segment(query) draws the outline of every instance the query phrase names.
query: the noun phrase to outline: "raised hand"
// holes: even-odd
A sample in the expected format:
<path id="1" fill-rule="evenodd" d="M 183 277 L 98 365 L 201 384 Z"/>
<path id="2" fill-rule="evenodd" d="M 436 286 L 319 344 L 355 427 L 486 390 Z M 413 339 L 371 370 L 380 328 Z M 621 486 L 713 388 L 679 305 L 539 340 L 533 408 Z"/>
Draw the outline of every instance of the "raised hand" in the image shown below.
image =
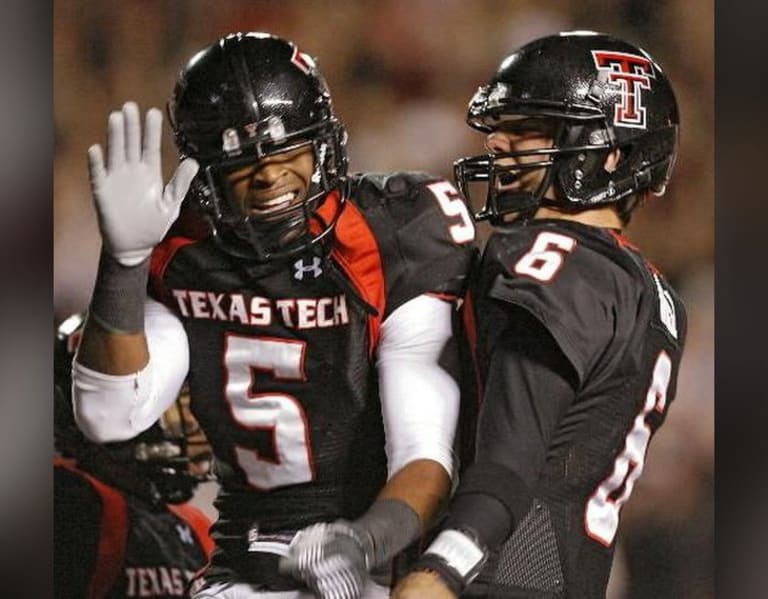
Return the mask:
<path id="1" fill-rule="evenodd" d="M 147 111 L 142 145 L 139 109 L 135 102 L 126 102 L 121 111 L 113 111 L 108 119 L 107 163 L 105 167 L 102 147 L 98 143 L 88 148 L 90 182 L 105 250 L 124 266 L 136 266 L 149 256 L 154 246 L 160 242 L 179 213 L 180 205 L 198 168 L 198 163 L 193 159 L 185 159 L 178 166 L 168 185 L 163 185 L 161 162 L 161 140 L 162 112 L 154 107 Z"/>

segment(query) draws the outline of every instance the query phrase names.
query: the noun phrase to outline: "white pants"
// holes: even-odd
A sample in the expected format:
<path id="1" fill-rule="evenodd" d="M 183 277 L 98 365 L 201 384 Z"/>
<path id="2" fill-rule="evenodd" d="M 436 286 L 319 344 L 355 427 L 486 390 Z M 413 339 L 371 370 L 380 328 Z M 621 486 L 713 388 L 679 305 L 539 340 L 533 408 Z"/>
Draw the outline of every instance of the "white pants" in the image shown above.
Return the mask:
<path id="1" fill-rule="evenodd" d="M 253 590 L 252 586 L 246 583 L 227 584 L 223 583 L 216 583 L 193 595 L 192 599 L 315 599 L 314 595 L 305 592 L 297 591 L 265 592 Z M 390 593 L 388 589 L 369 580 L 360 599 L 388 599 Z"/>

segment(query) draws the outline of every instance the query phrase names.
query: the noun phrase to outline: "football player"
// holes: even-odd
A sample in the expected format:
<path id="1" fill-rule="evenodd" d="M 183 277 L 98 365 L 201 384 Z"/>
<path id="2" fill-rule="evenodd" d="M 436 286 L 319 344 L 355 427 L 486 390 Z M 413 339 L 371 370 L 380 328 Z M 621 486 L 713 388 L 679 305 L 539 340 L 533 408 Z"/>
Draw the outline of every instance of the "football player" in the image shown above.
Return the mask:
<path id="1" fill-rule="evenodd" d="M 472 290 L 477 326 L 477 357 L 484 389 L 476 439 L 476 458 L 463 476 L 440 532 L 393 595 L 396 599 L 472 597 L 527 598 L 605 598 L 621 510 L 643 470 L 650 439 L 662 423 L 673 400 L 686 331 L 685 307 L 660 272 L 621 234 L 635 208 L 651 195 L 662 196 L 669 180 L 678 147 L 678 107 L 668 78 L 647 52 L 612 36 L 590 32 L 569 32 L 537 39 L 505 57 L 487 85 L 481 86 L 469 103 L 467 123 L 485 135 L 486 154 L 457 160 L 455 172 L 460 189 L 471 195 L 479 182 L 487 184 L 484 206 L 476 218 L 490 220 L 497 228 L 489 240 Z"/>
<path id="2" fill-rule="evenodd" d="M 214 546 L 208 532 L 210 522 L 204 513 L 189 503 L 200 477 L 191 475 L 187 437 L 173 432 L 160 420 L 133 439 L 102 445 L 88 441 L 75 425 L 71 399 L 71 364 L 82 327 L 83 315 L 75 314 L 63 322 L 58 329 L 54 349 L 54 423 L 56 455 L 54 459 L 54 585 L 56 597 L 66 598 L 137 597 L 168 598 L 186 596 L 193 577 L 205 564 Z M 204 460 L 204 453 L 197 451 L 195 455 Z"/>
<path id="3" fill-rule="evenodd" d="M 216 505 L 220 515 L 213 528 L 216 550 L 197 597 L 303 597 L 308 589 L 318 597 L 386 597 L 392 556 L 418 538 L 448 492 L 453 464 L 452 447 L 459 403 L 454 325 L 468 270 L 476 254 L 474 224 L 462 198 L 450 182 L 418 172 L 347 175 L 346 132 L 333 112 L 330 94 L 313 58 L 288 40 L 256 32 L 228 35 L 195 55 L 180 73 L 168 111 L 181 161 L 170 183 L 163 188 L 160 162 L 161 112 L 148 110 L 142 139 L 138 106 L 130 101 L 109 116 L 106 165 L 99 144 L 89 148 L 91 181 L 104 246 L 81 345 L 73 367 L 78 423 L 87 436 L 98 441 L 120 441 L 146 428 L 171 402 L 187 377 L 193 411 L 212 445 L 221 488 Z M 371 571 L 381 574 L 380 585 L 368 578 Z"/>

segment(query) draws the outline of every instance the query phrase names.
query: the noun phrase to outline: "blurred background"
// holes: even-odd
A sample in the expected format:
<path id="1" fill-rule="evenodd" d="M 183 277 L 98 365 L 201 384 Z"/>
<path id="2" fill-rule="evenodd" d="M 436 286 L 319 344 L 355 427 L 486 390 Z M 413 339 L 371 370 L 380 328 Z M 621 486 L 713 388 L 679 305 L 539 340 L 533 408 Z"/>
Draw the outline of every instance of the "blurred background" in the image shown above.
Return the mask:
<path id="1" fill-rule="evenodd" d="M 198 0 L 136 0 L 130 3 L 107 0 L 57 0 L 53 6 L 54 214 L 53 249 L 54 325 L 86 306 L 94 282 L 100 242 L 87 179 L 86 150 L 90 144 L 105 141 L 107 113 L 131 98 L 145 108 L 165 105 L 179 70 L 196 51 L 232 31 L 263 30 L 292 39 L 316 59 L 331 88 L 337 113 L 348 129 L 351 170 L 425 170 L 451 177 L 453 159 L 480 151 L 483 137 L 463 124 L 467 102 L 507 53 L 533 38 L 563 30 L 590 29 L 614 34 L 646 49 L 662 65 L 675 87 L 681 111 L 681 150 L 668 193 L 637 212 L 627 234 L 676 286 L 686 303 L 689 316 L 689 334 L 676 398 L 667 422 L 652 442 L 646 469 L 623 513 L 609 599 L 709 599 L 714 593 L 714 0 L 551 0 L 547 1 L 461 0 L 233 0 L 213 2 Z M 175 150 L 166 124 L 164 144 L 164 170 L 168 176 L 175 167 Z M 212 513 L 210 487 L 201 489 L 198 502 Z"/>

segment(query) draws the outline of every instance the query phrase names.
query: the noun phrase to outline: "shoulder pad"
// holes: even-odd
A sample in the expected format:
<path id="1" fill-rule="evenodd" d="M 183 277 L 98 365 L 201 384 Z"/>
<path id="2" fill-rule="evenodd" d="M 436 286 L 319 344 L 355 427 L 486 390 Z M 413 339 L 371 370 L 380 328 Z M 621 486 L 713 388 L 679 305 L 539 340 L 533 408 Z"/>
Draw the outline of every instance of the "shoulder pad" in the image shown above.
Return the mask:
<path id="1" fill-rule="evenodd" d="M 415 189 L 426 184 L 440 180 L 440 178 L 425 172 L 413 171 L 403 171 L 401 172 L 373 173 L 361 173 L 354 176 L 353 181 L 353 191 L 363 192 L 370 190 L 382 197 L 397 197 L 408 196 Z"/>
<path id="2" fill-rule="evenodd" d="M 388 296 L 385 316 L 406 301 L 423 293 L 436 293 L 457 296 L 463 292 L 469 267 L 475 257 L 474 226 L 462 198 L 444 178 L 421 172 L 397 172 L 393 173 L 365 173 L 354 177 L 352 199 L 373 233 L 381 256 Z"/>

